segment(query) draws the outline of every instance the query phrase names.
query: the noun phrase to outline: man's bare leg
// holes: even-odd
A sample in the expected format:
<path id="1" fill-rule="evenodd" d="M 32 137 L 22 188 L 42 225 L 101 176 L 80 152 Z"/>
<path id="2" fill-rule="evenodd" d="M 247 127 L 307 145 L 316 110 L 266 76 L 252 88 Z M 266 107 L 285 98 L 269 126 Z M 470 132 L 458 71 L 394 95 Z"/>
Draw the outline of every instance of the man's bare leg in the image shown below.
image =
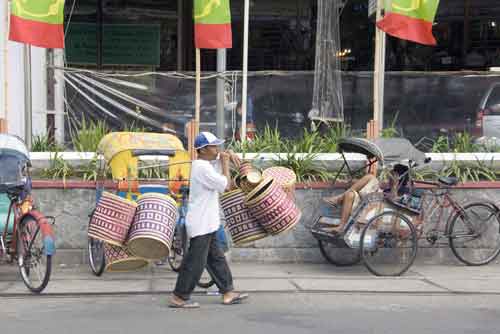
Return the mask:
<path id="1" fill-rule="evenodd" d="M 344 201 L 344 197 L 348 192 L 353 190 L 357 192 L 367 185 L 371 180 L 375 178 L 375 176 L 371 174 L 367 174 L 360 179 L 355 182 L 348 190 L 341 194 L 336 196 L 328 197 L 323 198 L 324 201 L 332 205 L 337 205 L 343 202 Z"/>
<path id="2" fill-rule="evenodd" d="M 332 228 L 332 231 L 337 232 L 341 232 L 346 224 L 351 214 L 356 194 L 354 191 L 350 190 L 348 191 L 347 191 L 343 197 L 342 209 L 341 214 L 340 224 L 339 225 Z"/>

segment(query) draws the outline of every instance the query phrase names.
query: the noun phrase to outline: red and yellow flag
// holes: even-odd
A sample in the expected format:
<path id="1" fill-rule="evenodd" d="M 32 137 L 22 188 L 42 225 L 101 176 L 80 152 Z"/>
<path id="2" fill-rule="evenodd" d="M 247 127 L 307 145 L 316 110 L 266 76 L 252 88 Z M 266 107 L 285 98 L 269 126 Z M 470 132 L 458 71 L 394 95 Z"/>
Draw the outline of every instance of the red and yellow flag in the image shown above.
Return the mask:
<path id="1" fill-rule="evenodd" d="M 64 0 L 12 0 L 11 9 L 9 39 L 15 41 L 45 48 L 64 48 L 64 34 L 63 30 L 64 12 Z"/>
<path id="2" fill-rule="evenodd" d="M 384 31 L 390 35 L 398 38 L 408 40 L 427 45 L 436 45 L 436 41 L 432 33 L 433 22 L 439 5 L 439 0 L 386 0 L 385 15 L 377 24 L 378 28 Z"/>
<path id="3" fill-rule="evenodd" d="M 232 48 L 232 41 L 231 20 L 230 5 L 229 0 L 194 0 L 194 12 L 195 34 L 195 48 L 206 49 Z"/>

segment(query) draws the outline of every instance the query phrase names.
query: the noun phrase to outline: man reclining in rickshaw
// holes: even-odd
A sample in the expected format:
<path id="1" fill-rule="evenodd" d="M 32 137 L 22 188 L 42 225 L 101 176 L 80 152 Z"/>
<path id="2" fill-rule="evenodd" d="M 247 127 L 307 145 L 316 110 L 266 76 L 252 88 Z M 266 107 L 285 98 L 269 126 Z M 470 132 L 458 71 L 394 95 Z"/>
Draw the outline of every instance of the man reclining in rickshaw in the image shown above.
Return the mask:
<path id="1" fill-rule="evenodd" d="M 368 194 L 381 191 L 380 184 L 375 175 L 371 174 L 367 174 L 360 179 L 354 182 L 351 187 L 341 194 L 339 195 L 323 198 L 323 201 L 334 206 L 342 205 L 340 224 L 332 227 L 330 231 L 334 233 L 338 233 L 342 231 L 352 213 L 361 202 L 362 198 Z"/>
<path id="2" fill-rule="evenodd" d="M 329 231 L 333 233 L 339 233 L 343 231 L 344 227 L 348 222 L 351 215 L 366 195 L 378 192 L 384 192 L 389 199 L 396 200 L 396 198 L 410 191 L 409 184 L 408 166 L 404 162 L 425 160 L 425 155 L 414 147 L 409 141 L 403 138 L 378 139 L 373 142 L 365 143 L 368 141 L 357 138 L 353 138 L 362 145 L 373 145 L 381 151 L 377 154 L 373 154 L 371 159 L 369 155 L 368 171 L 376 160 L 384 161 L 391 166 L 388 175 L 388 182 L 386 187 L 382 187 L 376 176 L 372 174 L 367 174 L 353 183 L 346 191 L 339 195 L 323 198 L 323 201 L 333 206 L 342 206 L 340 219 L 340 223 L 332 227 Z M 417 225 L 421 223 L 420 217 L 416 217 L 413 223 Z M 350 149 L 354 148 L 351 144 Z M 342 150 L 342 146 L 338 149 Z"/>

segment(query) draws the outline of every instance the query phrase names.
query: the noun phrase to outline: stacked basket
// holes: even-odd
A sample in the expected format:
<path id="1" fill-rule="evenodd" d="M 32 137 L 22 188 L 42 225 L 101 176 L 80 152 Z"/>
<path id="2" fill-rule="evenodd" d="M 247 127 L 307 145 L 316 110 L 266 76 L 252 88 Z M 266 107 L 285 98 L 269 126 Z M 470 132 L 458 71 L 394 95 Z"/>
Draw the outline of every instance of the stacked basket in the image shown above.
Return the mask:
<path id="1" fill-rule="evenodd" d="M 243 163 L 240 169 L 240 176 L 236 183 L 240 188 L 226 193 L 222 197 L 221 204 L 225 215 L 228 228 L 234 242 L 237 246 L 264 238 L 269 235 L 276 235 L 292 229 L 299 221 L 301 217 L 301 212 L 294 202 L 295 174 L 292 170 L 281 167 L 272 167 L 265 170 L 262 174 L 256 169 L 247 163 Z"/>
<path id="2" fill-rule="evenodd" d="M 93 214 L 89 225 L 88 236 L 104 242 L 104 250 L 106 261 L 106 271 L 116 272 L 138 270 L 148 265 L 149 261 L 161 259 L 168 256 L 173 237 L 178 214 L 175 200 L 166 194 L 156 193 L 147 193 L 140 196 L 136 203 L 105 191 L 99 201 Z"/>

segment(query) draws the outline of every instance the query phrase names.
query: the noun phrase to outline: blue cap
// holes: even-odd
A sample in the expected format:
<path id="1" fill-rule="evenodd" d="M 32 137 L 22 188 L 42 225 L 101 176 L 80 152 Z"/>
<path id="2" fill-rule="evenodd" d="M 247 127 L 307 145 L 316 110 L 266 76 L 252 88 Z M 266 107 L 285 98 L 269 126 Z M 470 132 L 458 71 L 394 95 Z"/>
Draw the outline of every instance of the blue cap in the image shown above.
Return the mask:
<path id="1" fill-rule="evenodd" d="M 206 146 L 213 145 L 220 145 L 224 143 L 224 140 L 219 139 L 213 134 L 209 132 L 202 132 L 195 138 L 194 147 L 196 149 L 200 149 Z"/>

